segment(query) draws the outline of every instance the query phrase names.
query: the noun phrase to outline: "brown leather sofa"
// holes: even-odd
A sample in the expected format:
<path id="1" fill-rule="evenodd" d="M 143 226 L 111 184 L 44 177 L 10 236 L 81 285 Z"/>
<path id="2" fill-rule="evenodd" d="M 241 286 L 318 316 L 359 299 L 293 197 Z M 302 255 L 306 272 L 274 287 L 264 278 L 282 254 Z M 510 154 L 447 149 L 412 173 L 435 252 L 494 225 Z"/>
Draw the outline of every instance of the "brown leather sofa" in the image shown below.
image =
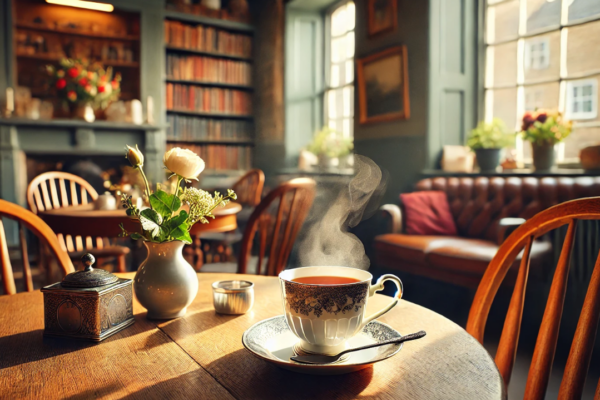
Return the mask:
<path id="1" fill-rule="evenodd" d="M 518 223 L 553 205 L 572 199 L 600 195 L 600 177 L 490 177 L 438 177 L 421 180 L 416 184 L 416 191 L 439 190 L 446 192 L 451 211 L 460 236 L 431 236 L 409 235 L 402 232 L 402 208 L 392 204 L 382 205 L 381 210 L 389 218 L 388 233 L 376 236 L 374 242 L 376 263 L 379 268 L 410 273 L 470 288 L 476 288 L 486 268 L 509 231 Z M 552 262 L 552 247 L 549 241 L 539 240 L 533 243 L 531 254 L 531 270 L 534 275 L 544 263 Z M 520 255 L 509 272 L 508 283 L 516 277 L 516 267 L 520 261 Z"/>

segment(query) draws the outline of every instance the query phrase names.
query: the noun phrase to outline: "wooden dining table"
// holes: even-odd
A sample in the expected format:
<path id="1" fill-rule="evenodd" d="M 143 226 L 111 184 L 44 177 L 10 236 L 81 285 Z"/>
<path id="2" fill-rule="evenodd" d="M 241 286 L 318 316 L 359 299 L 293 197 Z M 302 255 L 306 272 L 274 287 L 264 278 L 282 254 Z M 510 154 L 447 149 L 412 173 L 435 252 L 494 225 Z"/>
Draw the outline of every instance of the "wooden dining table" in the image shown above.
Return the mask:
<path id="1" fill-rule="evenodd" d="M 38 215 L 51 227 L 54 232 L 72 236 L 117 238 L 121 233 L 121 223 L 128 232 L 140 232 L 139 222 L 127 216 L 125 210 L 121 208 L 114 210 L 95 210 L 92 203 L 87 204 L 39 211 Z M 242 210 L 242 206 L 235 202 L 230 202 L 223 207 L 218 207 L 213 211 L 214 219 L 210 219 L 210 224 L 195 223 L 189 232 L 194 241 L 189 252 L 188 260 L 198 271 L 202 266 L 203 257 L 200 240 L 200 234 L 205 233 L 229 232 L 237 229 L 237 214 Z"/>
<path id="2" fill-rule="evenodd" d="M 184 317 L 167 321 L 147 321 L 145 310 L 134 300 L 135 324 L 100 343 L 91 343 L 68 339 L 44 338 L 43 295 L 38 291 L 0 297 L 0 398 L 86 399 L 91 398 L 122 399 L 169 399 L 188 398 L 211 399 L 395 399 L 494 400 L 507 398 L 503 381 L 492 359 L 483 347 L 459 326 L 439 314 L 405 300 L 379 319 L 404 334 L 424 330 L 428 333 L 423 339 L 406 343 L 396 356 L 359 371 L 345 375 L 329 376 L 305 375 L 281 369 L 254 356 L 242 344 L 242 334 L 255 323 L 283 313 L 278 278 L 265 276 L 199 273 L 199 293 Z M 213 308 L 211 285 L 215 280 L 243 279 L 255 282 L 255 303 L 253 309 L 244 315 L 217 315 Z M 392 299 L 377 293 L 369 302 L 367 312 L 380 308 Z M 118 276 L 133 278 L 133 272 Z"/>

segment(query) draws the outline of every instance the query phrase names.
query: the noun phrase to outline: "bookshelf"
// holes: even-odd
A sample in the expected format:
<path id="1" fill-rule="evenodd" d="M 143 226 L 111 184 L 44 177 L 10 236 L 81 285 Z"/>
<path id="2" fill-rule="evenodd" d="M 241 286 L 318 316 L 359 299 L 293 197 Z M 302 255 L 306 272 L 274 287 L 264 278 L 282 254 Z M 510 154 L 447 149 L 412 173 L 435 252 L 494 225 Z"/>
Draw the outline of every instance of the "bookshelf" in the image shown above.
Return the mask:
<path id="1" fill-rule="evenodd" d="M 165 10 L 165 34 L 166 71 L 165 83 L 167 122 L 169 126 L 167 133 L 167 148 L 179 146 L 188 148 L 196 152 L 205 160 L 207 171 L 213 174 L 230 174 L 251 168 L 252 154 L 254 143 L 254 128 L 252 104 L 253 87 L 252 82 L 252 47 L 254 27 L 250 24 L 169 10 Z"/>
<path id="2" fill-rule="evenodd" d="M 86 59 L 92 62 L 99 61 L 106 67 L 112 67 L 113 71 L 122 75 L 121 88 L 121 100 L 141 99 L 140 77 L 141 73 L 140 58 L 140 13 L 119 10 L 109 13 L 50 4 L 35 0 L 13 1 L 14 11 L 13 27 L 16 85 L 28 87 L 37 97 L 54 101 L 54 93 L 47 83 L 47 76 L 41 73 L 43 65 L 52 64 L 57 65 L 62 58 Z M 55 103 L 55 110 L 60 108 Z"/>

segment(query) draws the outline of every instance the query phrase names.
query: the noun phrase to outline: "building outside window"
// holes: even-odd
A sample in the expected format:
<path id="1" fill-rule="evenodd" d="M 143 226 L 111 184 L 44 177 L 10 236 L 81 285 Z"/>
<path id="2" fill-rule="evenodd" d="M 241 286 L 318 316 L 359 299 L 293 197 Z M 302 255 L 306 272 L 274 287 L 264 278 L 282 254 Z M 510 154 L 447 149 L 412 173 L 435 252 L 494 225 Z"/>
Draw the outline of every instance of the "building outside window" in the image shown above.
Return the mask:
<path id="1" fill-rule="evenodd" d="M 324 100 L 325 110 L 325 123 L 331 128 L 342 133 L 344 137 L 353 138 L 354 102 L 354 71 L 355 25 L 355 4 L 351 1 L 345 1 L 336 5 L 328 14 L 326 26 L 326 77 L 327 87 Z"/>
<path id="2" fill-rule="evenodd" d="M 525 111 L 532 111 L 538 108 L 557 109 L 574 121 L 574 130 L 571 136 L 557 148 L 557 162 L 562 163 L 577 162 L 580 148 L 600 141 L 600 119 L 598 115 L 598 81 L 600 77 L 600 0 L 487 0 L 485 41 L 486 45 L 485 90 L 485 120 L 495 117 L 502 118 L 508 127 L 520 130 L 521 119 Z M 531 161 L 531 151 L 529 143 L 525 143 L 519 138 L 517 142 L 518 159 L 527 163 Z"/>

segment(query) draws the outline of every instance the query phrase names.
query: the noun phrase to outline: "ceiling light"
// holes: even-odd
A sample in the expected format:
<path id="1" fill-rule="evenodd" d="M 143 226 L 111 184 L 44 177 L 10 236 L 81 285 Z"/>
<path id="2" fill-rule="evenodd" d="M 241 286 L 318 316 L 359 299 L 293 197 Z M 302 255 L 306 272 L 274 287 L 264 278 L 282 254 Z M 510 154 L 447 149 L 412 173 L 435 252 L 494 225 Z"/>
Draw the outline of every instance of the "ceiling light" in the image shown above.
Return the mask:
<path id="1" fill-rule="evenodd" d="M 110 4 L 79 0 L 46 0 L 47 3 L 52 4 L 67 6 L 95 10 L 107 12 L 111 12 L 114 10 L 114 6 Z"/>

